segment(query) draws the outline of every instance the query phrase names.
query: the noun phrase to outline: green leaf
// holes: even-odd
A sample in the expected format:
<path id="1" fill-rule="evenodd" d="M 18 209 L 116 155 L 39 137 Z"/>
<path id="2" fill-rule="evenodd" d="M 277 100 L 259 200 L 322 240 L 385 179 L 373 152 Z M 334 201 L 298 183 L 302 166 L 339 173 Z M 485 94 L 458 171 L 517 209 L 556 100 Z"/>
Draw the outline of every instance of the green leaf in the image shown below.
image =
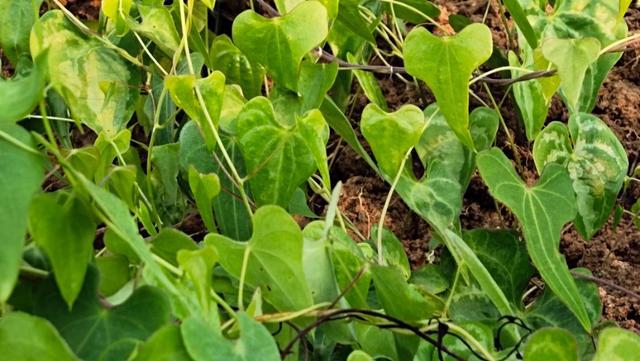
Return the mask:
<path id="1" fill-rule="evenodd" d="M 191 119 L 195 121 L 204 137 L 207 146 L 209 150 L 213 150 L 216 145 L 215 132 L 216 134 L 220 117 L 224 92 L 225 78 L 224 74 L 218 71 L 215 71 L 206 78 L 202 79 L 198 79 L 193 75 L 170 75 L 165 78 L 165 84 L 174 102 L 187 113 Z M 206 106 L 206 112 L 201 106 L 196 91 L 196 86 L 199 90 L 203 101 Z"/>
<path id="2" fill-rule="evenodd" d="M 180 250 L 177 254 L 177 259 L 182 269 L 184 269 L 187 275 L 192 282 L 196 291 L 199 303 L 203 311 L 202 316 L 215 322 L 219 322 L 216 305 L 212 305 L 210 293 L 211 289 L 211 281 L 213 274 L 213 268 L 218 261 L 219 257 L 214 248 L 210 246 L 206 246 L 195 251 L 187 250 Z"/>
<path id="3" fill-rule="evenodd" d="M 375 38 L 373 35 L 375 24 L 369 24 L 359 12 L 358 8 L 361 2 L 360 0 L 340 0 L 338 13 L 337 22 L 364 40 L 371 44 L 375 44 Z M 345 34 L 339 34 L 343 36 Z"/>
<path id="4" fill-rule="evenodd" d="M 382 171 L 387 177 L 389 181 L 393 180 L 398 172 L 401 171 L 400 166 L 408 151 L 418 143 L 425 127 L 425 118 L 421 110 L 415 106 L 411 105 L 405 105 L 395 112 L 391 113 L 387 113 L 377 105 L 372 103 L 366 106 L 362 114 L 361 125 L 361 130 L 363 135 L 370 145 L 379 166 Z"/>
<path id="5" fill-rule="evenodd" d="M 530 265 L 528 255 L 523 243 L 520 242 L 516 234 L 510 231 L 493 231 L 478 229 L 464 233 L 464 239 L 493 277 L 511 303 L 515 305 L 521 306 L 522 295 L 526 290 L 530 279 L 534 273 L 534 268 Z"/>
<path id="6" fill-rule="evenodd" d="M 242 201 L 236 195 L 238 191 L 231 179 L 227 177 L 218 163 L 214 161 L 213 155 L 209 152 L 195 123 L 191 120 L 182 129 L 180 135 L 180 162 L 183 169 L 188 170 L 192 164 L 200 173 L 214 173 L 218 174 L 222 189 L 229 190 L 220 193 L 213 201 L 215 219 L 220 232 L 225 235 L 237 240 L 247 240 L 251 234 L 251 227 L 250 216 Z M 222 136 L 223 142 L 228 153 L 236 168 L 241 176 L 245 173 L 243 161 L 236 138 Z M 222 155 L 218 149 L 215 156 L 222 160 Z M 248 184 L 244 192 L 249 193 Z"/>
<path id="7" fill-rule="evenodd" d="M 249 176 L 249 183 L 257 205 L 274 204 L 286 207 L 296 189 L 310 177 L 317 168 L 318 163 L 325 164 L 324 144 L 328 138 L 328 133 L 325 128 L 322 117 L 319 113 L 313 112 L 303 118 L 298 118 L 296 126 L 282 124 L 276 118 L 274 110 L 269 100 L 263 97 L 256 97 L 247 103 L 238 117 L 237 130 L 240 145 Z M 322 171 L 328 176 L 327 168 Z"/>
<path id="8" fill-rule="evenodd" d="M 145 271 L 144 275 L 163 287 L 185 305 L 188 304 L 184 297 L 178 290 L 158 263 L 154 260 L 153 255 L 148 246 L 140 235 L 136 224 L 130 214 L 124 202 L 109 192 L 92 183 L 80 174 L 75 174 L 74 177 L 78 179 L 79 183 L 88 193 L 95 202 L 97 207 L 101 213 L 101 217 L 108 227 L 114 231 L 121 239 L 123 239 L 140 260 L 145 263 Z"/>
<path id="9" fill-rule="evenodd" d="M 587 314 L 584 302 L 570 273 L 565 260 L 558 250 L 561 231 L 565 224 L 576 216 L 576 202 L 568 173 L 560 165 L 551 165 L 545 168 L 537 184 L 533 187 L 528 187 L 517 174 L 509 160 L 498 148 L 479 153 L 477 161 L 479 170 L 492 195 L 511 209 L 519 220 L 524 230 L 524 236 L 531 259 L 545 281 L 548 285 L 578 318 L 585 329 L 590 331 L 592 323 Z"/>
<path id="10" fill-rule="evenodd" d="M 437 19 L 441 13 L 440 8 L 431 1 L 417 0 L 400 0 L 398 1 L 394 1 L 395 5 L 392 3 L 388 4 L 389 9 L 393 8 L 395 15 L 399 18 L 414 24 L 421 24 L 431 20 Z M 407 6 L 398 5 L 400 4 L 403 4 Z"/>
<path id="11" fill-rule="evenodd" d="M 78 359 L 69 348 L 56 330 L 50 323 L 43 319 L 19 312 L 13 312 L 0 318 L 0 352 L 3 358 L 8 360 L 31 361 L 51 360 L 62 361 L 77 361 Z"/>
<path id="12" fill-rule="evenodd" d="M 0 174 L 4 175 L 0 180 L 0 303 L 5 302 L 10 295 L 18 276 L 18 272 L 22 261 L 22 255 L 24 240 L 27 228 L 28 208 L 32 196 L 39 188 L 44 176 L 43 160 L 38 156 L 23 149 L 12 143 L 7 139 L 12 139 L 31 149 L 35 149 L 35 145 L 29 133 L 21 127 L 11 124 L 0 124 Z"/>
<path id="13" fill-rule="evenodd" d="M 332 302 L 337 298 L 338 294 L 337 284 L 335 279 L 334 270 L 330 256 L 330 242 L 323 234 L 324 222 L 320 221 L 316 221 L 311 223 L 304 228 L 303 233 L 304 242 L 303 251 L 303 264 L 305 276 L 315 303 Z"/>
<path id="14" fill-rule="evenodd" d="M 363 158 L 372 169 L 376 170 L 377 166 L 363 147 L 358 138 L 349 120 L 336 104 L 333 101 L 330 97 L 326 96 L 324 101 L 321 106 L 320 109 L 329 125 L 358 155 Z"/>
<path id="15" fill-rule="evenodd" d="M 300 63 L 305 55 L 319 45 L 328 35 L 328 25 L 327 11 L 321 3 L 314 1 L 306 1 L 297 6 L 287 14 L 279 17 L 268 19 L 251 10 L 247 10 L 235 18 L 232 29 L 232 36 L 235 43 L 251 61 L 262 64 L 278 85 L 298 92 L 298 77 L 300 70 Z"/>
<path id="16" fill-rule="evenodd" d="M 192 360 L 185 348 L 179 326 L 174 324 L 168 324 L 157 331 L 143 344 L 138 348 L 136 356 L 130 361 L 190 361 Z"/>
<path id="17" fill-rule="evenodd" d="M 261 324 L 252 319 L 245 312 L 238 312 L 237 318 L 240 329 L 240 337 L 234 341 L 224 338 L 219 331 L 199 319 L 192 318 L 185 320 L 181 327 L 184 342 L 188 352 L 194 361 L 281 361 L 278 348 L 270 332 Z"/>
<path id="18" fill-rule="evenodd" d="M 46 54 L 40 54 L 36 59 L 35 63 L 30 63 L 22 58 L 16 67 L 17 75 L 10 79 L 4 79 L 0 78 L 0 123 L 7 122 L 14 122 L 22 119 L 33 111 L 37 104 L 42 100 L 46 81 Z"/>
<path id="19" fill-rule="evenodd" d="M 121 289 L 130 279 L 129 261 L 125 256 L 119 255 L 106 255 L 108 256 L 96 257 L 95 264 L 98 269 L 100 274 L 99 293 L 105 296 L 111 296 Z"/>
<path id="20" fill-rule="evenodd" d="M 469 129 L 469 102 L 468 85 L 472 72 L 490 58 L 493 50 L 491 32 L 488 27 L 482 24 L 473 24 L 466 27 L 458 34 L 448 37 L 437 37 L 423 28 L 416 28 L 410 32 L 405 41 L 403 52 L 408 73 L 426 82 L 435 95 L 437 102 L 449 125 L 463 143 L 470 148 L 475 149 Z"/>
<path id="21" fill-rule="evenodd" d="M 38 16 L 38 12 L 43 0 L 23 0 L 19 1 L 3 0 L 0 3 L 0 48 L 2 48 L 4 54 L 15 66 L 19 58 L 22 53 L 29 53 L 29 40 L 30 32 Z"/>
<path id="22" fill-rule="evenodd" d="M 631 355 L 638 355 L 640 352 L 640 337 L 636 334 L 630 331 L 619 328 L 611 327 L 603 330 L 598 337 L 598 344 L 596 354 L 593 361 L 619 361 L 628 360 Z"/>
<path id="23" fill-rule="evenodd" d="M 371 272 L 365 269 L 366 265 L 366 261 L 362 251 L 350 237 L 341 228 L 331 228 L 330 235 L 332 246 L 330 250 L 331 260 L 334 267 L 336 279 L 340 290 L 350 289 L 344 296 L 351 307 L 358 308 L 368 308 L 368 294 L 371 281 Z M 360 277 L 352 284 L 358 275 Z"/>
<path id="24" fill-rule="evenodd" d="M 560 86 L 567 100 L 567 105 L 571 111 L 576 111 L 579 107 L 579 103 L 582 85 L 585 79 L 585 75 L 589 66 L 597 60 L 601 47 L 600 42 L 596 38 L 573 39 L 564 39 L 548 38 L 542 44 L 542 51 L 545 57 L 558 68 L 558 73 L 561 81 Z"/>
<path id="25" fill-rule="evenodd" d="M 525 314 L 524 319 L 528 325 L 534 329 L 545 327 L 556 327 L 565 329 L 571 332 L 578 343 L 579 354 L 583 356 L 593 354 L 593 345 L 592 335 L 583 328 L 580 322 L 574 315 L 552 291 L 547 288 Z M 596 324 L 600 320 L 602 312 L 602 304 L 600 300 L 598 285 L 592 282 L 581 279 L 576 279 L 576 284 L 585 304 L 587 312 L 592 324 Z M 590 275 L 589 271 L 582 269 L 577 269 L 572 271 Z"/>
<path id="26" fill-rule="evenodd" d="M 427 320 L 439 315 L 444 305 L 442 301 L 433 295 L 421 293 L 419 289 L 413 285 L 408 284 L 399 268 L 392 266 L 384 266 L 372 265 L 371 270 L 372 278 L 376 289 L 376 293 L 387 314 L 408 322 L 414 322 Z"/>
<path id="27" fill-rule="evenodd" d="M 570 158 L 573 151 L 573 147 L 568 129 L 562 122 L 555 121 L 548 124 L 539 134 L 535 140 L 533 150 L 533 157 L 538 173 L 541 173 L 547 164 L 554 163 L 566 165 Z"/>
<path id="28" fill-rule="evenodd" d="M 555 122 L 550 124 L 539 136 L 534 146 L 534 159 L 539 170 L 549 163 L 555 163 L 566 165 L 573 183 L 573 188 L 577 196 L 578 215 L 575 224 L 580 233 L 588 240 L 607 222 L 616 202 L 617 196 L 623 186 L 626 173 L 629 166 L 628 159 L 624 148 L 611 129 L 601 120 L 595 116 L 588 114 L 581 113 L 570 116 L 569 125 L 569 131 L 564 125 Z M 574 144 L 573 149 L 570 148 L 571 140 Z M 571 137 L 569 141 L 569 132 Z"/>
<path id="29" fill-rule="evenodd" d="M 372 72 L 360 70 L 353 70 L 353 74 L 355 75 L 362 90 L 369 101 L 374 103 L 384 111 L 389 111 L 385 97 L 377 80 Z M 349 53 L 347 55 L 347 59 L 350 63 L 359 64 L 364 63 L 365 61 Z"/>
<path id="30" fill-rule="evenodd" d="M 577 343 L 575 339 L 569 331 L 559 328 L 544 328 L 535 332 L 528 340 L 524 350 L 524 361 L 544 361 L 548 360 L 567 361 L 578 361 Z"/>
<path id="31" fill-rule="evenodd" d="M 404 279 L 407 280 L 411 277 L 411 271 L 410 264 L 405 251 L 403 243 L 399 240 L 393 232 L 383 227 L 382 232 L 382 252 L 386 265 L 393 266 L 401 270 Z M 376 240 L 378 230 L 378 226 L 376 225 L 371 228 L 371 234 L 372 238 L 368 241 L 374 249 L 377 247 Z M 381 251 L 376 249 L 377 253 Z"/>
<path id="32" fill-rule="evenodd" d="M 210 52 L 212 69 L 220 71 L 225 74 L 226 78 L 228 84 L 236 84 L 240 85 L 246 97 L 250 99 L 261 94 L 261 90 L 264 77 L 264 70 L 256 63 L 250 61 L 248 57 L 244 55 L 241 50 L 236 47 L 227 35 L 220 35 L 213 40 Z"/>
<path id="33" fill-rule="evenodd" d="M 374 361 L 374 359 L 366 353 L 360 350 L 356 350 L 349 354 L 347 361 Z"/>
<path id="34" fill-rule="evenodd" d="M 53 280 L 49 279 L 45 282 L 38 282 L 31 285 L 24 285 L 25 289 L 17 291 L 31 295 L 26 305 L 15 305 L 20 309 L 48 319 L 58 330 L 75 353 L 82 359 L 88 361 L 100 360 L 106 354 L 116 352 L 120 360 L 127 359 L 133 347 L 115 348 L 118 344 L 144 340 L 169 321 L 171 306 L 166 296 L 158 289 L 148 286 L 139 287 L 124 303 L 108 309 L 103 307 L 98 298 L 97 290 L 98 284 L 98 272 L 91 266 L 85 278 L 85 283 L 74 307 L 70 310 L 57 291 Z"/>
<path id="35" fill-rule="evenodd" d="M 201 216 L 203 221 L 209 232 L 217 232 L 213 215 L 212 204 L 213 199 L 220 193 L 221 188 L 218 176 L 214 173 L 203 174 L 198 172 L 195 167 L 191 166 L 188 173 L 189 181 L 189 185 L 194 196 L 198 210 Z"/>
<path id="36" fill-rule="evenodd" d="M 160 203 L 165 204 L 175 204 L 178 198 L 178 183 L 177 179 L 179 171 L 179 143 L 171 143 L 154 146 L 150 149 L 151 157 L 151 162 L 154 167 L 152 173 L 153 179 L 157 181 L 156 192 L 155 196 Z"/>
<path id="37" fill-rule="evenodd" d="M 177 255 L 179 250 L 188 250 L 193 251 L 198 250 L 198 246 L 196 244 L 189 236 L 182 232 L 173 228 L 164 228 L 151 240 L 151 248 L 152 252 L 173 265 L 177 266 L 178 264 Z"/>
<path id="38" fill-rule="evenodd" d="M 240 278 L 245 252 L 248 258 L 246 273 L 246 284 L 256 288 L 261 288 L 265 299 L 281 312 L 301 310 L 313 304 L 311 293 L 305 277 L 303 265 L 303 237 L 298 225 L 286 211 L 276 206 L 263 206 L 256 211 L 253 218 L 253 235 L 248 242 L 238 242 L 217 234 L 209 234 L 205 239 L 206 243 L 214 246 L 219 254 L 225 255 L 220 260 L 221 265 L 235 278 Z"/>
<path id="39" fill-rule="evenodd" d="M 528 20 L 525 12 L 518 1 L 519 0 L 504 0 L 504 4 L 513 18 L 518 27 L 520 31 L 524 36 L 528 43 L 531 48 L 534 49 L 538 47 L 538 38 L 533 28 Z"/>
<path id="40" fill-rule="evenodd" d="M 624 17 L 624 16 L 632 2 L 632 0 L 619 0 L 619 4 L 618 19 L 620 22 Z"/>
<path id="41" fill-rule="evenodd" d="M 327 93 L 333 85 L 338 75 L 338 64 L 334 62 L 325 64 L 306 62 L 306 61 L 301 64 L 299 91 L 301 98 L 300 113 L 302 114 L 310 110 L 318 108 L 322 104 Z"/>
<path id="42" fill-rule="evenodd" d="M 116 32 L 117 36 L 124 36 L 128 30 L 127 25 L 127 18 L 131 9 L 133 1 L 131 0 L 104 0 L 101 4 L 101 9 L 104 15 L 115 24 Z"/>
<path id="43" fill-rule="evenodd" d="M 113 136 L 123 129 L 132 116 L 139 92 L 140 71 L 132 70 L 116 52 L 107 48 L 98 40 L 78 34 L 75 25 L 68 21 L 62 11 L 52 9 L 42 16 L 40 29 L 36 30 L 30 47 L 35 58 L 47 49 L 48 69 L 51 85 L 64 99 L 71 112 L 73 118 L 83 122 L 96 132 L 105 131 L 109 136 Z"/>
<path id="44" fill-rule="evenodd" d="M 91 212 L 80 199 L 73 195 L 63 198 L 51 193 L 44 193 L 33 198 L 29 210 L 29 229 L 34 240 L 46 253 L 51 262 L 56 282 L 70 309 L 82 287 L 87 267 L 92 257 L 93 245 L 93 240 L 95 236 L 96 224 L 92 217 Z"/>
<path id="45" fill-rule="evenodd" d="M 542 83 L 536 79 L 525 82 L 520 82 L 513 84 L 514 97 L 518 105 L 519 111 L 524 123 L 527 137 L 530 140 L 534 139 L 543 127 L 546 120 L 550 103 L 545 98 Z M 510 51 L 508 55 L 509 61 L 509 65 L 513 67 L 522 67 L 516 54 Z M 511 74 L 514 79 L 526 73 L 516 70 L 512 70 Z"/>
<path id="46" fill-rule="evenodd" d="M 147 1 L 147 4 L 137 3 L 136 5 L 141 18 L 140 23 L 132 19 L 127 20 L 128 26 L 134 31 L 146 37 L 152 41 L 168 56 L 173 56 L 175 52 L 179 48 L 180 38 L 172 17 L 168 9 L 160 2 L 154 5 L 149 6 Z"/>

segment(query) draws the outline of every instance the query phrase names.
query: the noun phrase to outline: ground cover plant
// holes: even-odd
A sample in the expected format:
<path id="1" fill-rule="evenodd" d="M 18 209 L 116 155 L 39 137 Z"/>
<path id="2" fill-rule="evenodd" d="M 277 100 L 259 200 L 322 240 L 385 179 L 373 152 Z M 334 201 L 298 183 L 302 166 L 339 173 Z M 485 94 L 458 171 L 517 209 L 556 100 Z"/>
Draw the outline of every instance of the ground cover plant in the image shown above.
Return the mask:
<path id="1" fill-rule="evenodd" d="M 597 111 L 604 83 L 625 52 L 632 52 L 640 37 L 624 20 L 631 0 L 524 0 L 480 1 L 481 19 L 449 13 L 444 3 L 415 0 L 294 0 L 216 1 L 104 0 L 97 2 L 50 0 L 0 0 L 0 44 L 3 74 L 0 89 L 0 360 L 352 360 L 632 360 L 640 357 L 640 336 L 603 316 L 603 289 L 638 298 L 638 294 L 571 262 L 572 252 L 560 242 L 570 232 L 587 244 L 608 228 L 639 221 L 640 202 L 635 202 L 637 149 L 630 149 Z M 375 218 L 363 206 L 363 186 L 354 197 L 340 175 L 340 155 L 348 152 L 383 190 Z M 421 264 L 389 221 L 401 204 L 415 231 L 428 240 L 421 251 Z M 467 203 L 483 199 L 499 211 L 500 227 L 468 222 Z M 382 84 L 392 80 L 417 96 L 399 103 Z M 502 45 L 488 20 L 489 13 L 504 28 Z M 344 204 L 351 199 L 363 209 L 354 215 Z"/>

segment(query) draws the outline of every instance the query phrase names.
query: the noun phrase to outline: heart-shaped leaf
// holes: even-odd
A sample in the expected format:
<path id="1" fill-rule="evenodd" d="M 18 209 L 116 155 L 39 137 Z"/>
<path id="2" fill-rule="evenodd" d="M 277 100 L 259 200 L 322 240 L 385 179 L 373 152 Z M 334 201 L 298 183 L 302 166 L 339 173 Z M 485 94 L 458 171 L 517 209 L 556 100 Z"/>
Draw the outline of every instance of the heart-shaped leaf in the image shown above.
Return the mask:
<path id="1" fill-rule="evenodd" d="M 614 327 L 604 329 L 599 335 L 595 358 L 592 361 L 620 361 L 627 360 L 632 355 L 638 355 L 640 352 L 640 337 L 636 334 L 630 331 Z"/>
<path id="2" fill-rule="evenodd" d="M 103 307 L 99 301 L 97 292 L 98 282 L 98 274 L 95 268 L 89 267 L 82 290 L 73 308 L 69 310 L 66 303 L 57 291 L 52 279 L 31 284 L 24 284 L 16 291 L 18 298 L 14 304 L 17 308 L 48 319 L 57 329 L 73 351 L 81 358 L 88 361 L 100 360 L 107 353 L 114 357 L 114 352 L 122 359 L 127 359 L 137 341 L 145 340 L 170 320 L 171 306 L 166 296 L 158 289 L 148 286 L 139 287 L 124 303 L 109 309 Z M 115 346 L 123 344 L 128 345 L 120 349 Z"/>
<path id="3" fill-rule="evenodd" d="M 395 112 L 391 113 L 387 113 L 374 103 L 367 105 L 362 114 L 361 127 L 362 134 L 369 143 L 376 158 L 378 165 L 387 177 L 391 181 L 400 170 L 400 166 L 408 151 L 417 144 L 424 130 L 425 124 L 425 118 L 421 110 L 415 106 L 411 105 L 405 105 Z"/>
<path id="4" fill-rule="evenodd" d="M 219 35 L 212 43 L 210 52 L 212 68 L 220 71 L 225 74 L 227 83 L 240 85 L 245 96 L 250 99 L 261 94 L 261 87 L 262 87 L 264 71 L 261 66 L 250 61 L 241 50 L 236 47 L 228 36 L 224 35 Z"/>
<path id="5" fill-rule="evenodd" d="M 73 353 L 57 331 L 50 323 L 43 319 L 19 312 L 13 312 L 0 318 L 0 353 L 2 357 L 8 360 L 34 361 L 45 360 L 68 361 L 78 361 L 78 359 Z"/>
<path id="6" fill-rule="evenodd" d="M 276 206 L 264 206 L 256 211 L 253 218 L 253 237 L 247 242 L 238 242 L 217 234 L 209 234 L 205 239 L 206 243 L 214 246 L 220 255 L 225 255 L 220 260 L 221 265 L 235 278 L 239 278 L 242 272 L 243 258 L 248 256 L 245 281 L 249 285 L 262 290 L 265 299 L 279 311 L 283 312 L 300 310 L 313 305 L 313 300 L 306 281 L 302 262 L 303 254 L 303 237 L 298 225 L 286 211 Z"/>
<path id="7" fill-rule="evenodd" d="M 543 328 L 532 334 L 528 340 L 524 350 L 524 361 L 544 361 L 548 360 L 569 361 L 573 361 L 578 360 L 577 344 L 575 339 L 569 331 L 561 328 Z"/>
<path id="8" fill-rule="evenodd" d="M 595 38 L 573 39 L 565 39 L 549 38 L 544 41 L 542 45 L 542 51 L 545 57 L 558 68 L 558 73 L 561 81 L 560 87 L 567 100 L 567 105 L 572 112 L 578 109 L 582 85 L 584 81 L 587 70 L 598 58 L 601 45 L 599 41 Z"/>
<path id="9" fill-rule="evenodd" d="M 101 4 L 101 9 L 103 14 L 110 20 L 115 24 L 116 34 L 119 36 L 124 36 L 128 30 L 126 21 L 132 6 L 134 0 L 104 0 Z"/>
<path id="10" fill-rule="evenodd" d="M 31 50 L 34 57 L 44 52 L 47 48 L 48 72 L 52 86 L 64 99 L 74 119 L 81 121 L 96 132 L 105 131 L 109 136 L 113 136 L 123 129 L 132 116 L 139 93 L 140 72 L 129 67 L 116 52 L 105 47 L 99 40 L 78 35 L 76 28 L 66 17 L 62 11 L 52 10 L 43 15 L 40 21 L 40 29 L 34 31 L 31 43 Z"/>
<path id="11" fill-rule="evenodd" d="M 449 125 L 463 143 L 470 148 L 474 149 L 473 140 L 469 130 L 469 100 L 468 85 L 472 72 L 491 57 L 493 49 L 491 32 L 488 27 L 482 24 L 473 24 L 466 27 L 459 33 L 453 36 L 445 37 L 438 37 L 423 28 L 417 28 L 411 31 L 405 41 L 403 52 L 407 71 L 412 75 L 426 82 L 435 95 L 437 102 Z"/>
<path id="12" fill-rule="evenodd" d="M 561 231 L 565 224 L 576 216 L 576 201 L 569 175 L 561 165 L 551 165 L 546 167 L 535 187 L 528 187 L 515 171 L 511 163 L 499 148 L 480 152 L 477 159 L 478 168 L 483 179 L 488 186 L 491 193 L 495 198 L 508 206 L 514 213 L 522 225 L 529 254 L 534 264 L 548 285 L 578 318 L 585 329 L 590 331 L 592 323 L 587 313 L 584 302 L 570 273 L 565 260 L 558 250 Z"/>
<path id="13" fill-rule="evenodd" d="M 87 267 L 91 259 L 93 247 L 93 240 L 95 236 L 96 224 L 92 217 L 91 212 L 80 199 L 73 195 L 61 200 L 54 193 L 44 193 L 33 198 L 29 210 L 29 229 L 34 240 L 47 254 L 51 262 L 56 282 L 64 299 L 71 308 L 82 287 Z"/>
<path id="14" fill-rule="evenodd" d="M 251 61 L 264 65 L 277 84 L 293 91 L 298 91 L 298 77 L 300 69 L 300 63 L 305 55 L 319 45 L 328 35 L 328 21 L 326 8 L 320 3 L 316 1 L 307 1 L 300 4 L 287 14 L 276 18 L 268 19 L 263 17 L 252 10 L 248 10 L 242 13 L 235 18 L 232 29 L 232 35 L 234 42 Z"/>
<path id="15" fill-rule="evenodd" d="M 225 75 L 219 71 L 215 71 L 206 78 L 202 79 L 198 79 L 193 75 L 183 75 L 169 76 L 165 78 L 165 84 L 174 102 L 188 114 L 190 118 L 196 122 L 205 140 L 205 142 L 209 150 L 213 150 L 216 144 L 215 133 L 217 130 L 220 117 L 225 86 Z M 201 104 L 196 92 L 196 87 L 198 88 L 203 102 L 206 106 L 206 111 L 199 105 Z"/>
<path id="16" fill-rule="evenodd" d="M 27 229 L 28 207 L 33 194 L 40 188 L 40 184 L 44 176 L 44 170 L 41 158 L 37 155 L 27 151 L 8 141 L 7 136 L 30 148 L 35 150 L 35 145 L 29 133 L 19 126 L 12 124 L 0 124 L 0 132 L 4 135 L 0 140 L 0 174 L 6 175 L 0 178 L 0 303 L 5 302 L 10 295 L 17 278 L 20 265 L 22 261 L 22 254 L 25 234 Z"/>
<path id="17" fill-rule="evenodd" d="M 237 317 L 241 336 L 236 340 L 227 339 L 217 330 L 206 323 L 202 320 L 193 318 L 188 319 L 180 326 L 186 348 L 194 361 L 215 361 L 219 360 L 232 361 L 277 361 L 281 360 L 277 345 L 268 329 L 264 326 L 251 318 L 244 312 L 238 312 Z"/>
<path id="18" fill-rule="evenodd" d="M 573 181 L 573 188 L 577 196 L 578 216 L 575 223 L 577 228 L 586 239 L 590 239 L 607 221 L 615 204 L 618 194 L 623 186 L 626 173 L 629 165 L 625 150 L 616 136 L 602 120 L 592 115 L 581 113 L 572 116 L 569 121 L 569 129 L 559 122 L 553 122 L 542 131 L 536 140 L 533 153 L 535 162 L 539 172 L 549 163 L 558 163 L 566 166 Z"/>
<path id="19" fill-rule="evenodd" d="M 329 136 L 320 112 L 311 112 L 306 117 L 297 119 L 297 124 L 288 126 L 277 120 L 273 107 L 267 98 L 257 97 L 248 102 L 238 117 L 237 124 L 237 133 L 247 169 L 251 190 L 258 205 L 274 204 L 286 207 L 296 189 L 310 177 L 317 168 L 317 163 L 326 163 L 323 159 L 324 147 Z M 322 171 L 328 176 L 327 168 Z"/>

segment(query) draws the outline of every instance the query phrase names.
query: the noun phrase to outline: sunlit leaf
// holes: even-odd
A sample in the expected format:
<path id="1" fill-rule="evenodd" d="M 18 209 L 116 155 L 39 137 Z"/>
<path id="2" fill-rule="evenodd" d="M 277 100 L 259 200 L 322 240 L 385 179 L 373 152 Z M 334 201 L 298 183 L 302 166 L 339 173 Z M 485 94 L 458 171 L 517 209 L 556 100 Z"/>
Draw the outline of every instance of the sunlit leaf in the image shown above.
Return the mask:
<path id="1" fill-rule="evenodd" d="M 276 206 L 264 206 L 256 211 L 253 218 L 253 237 L 247 242 L 238 242 L 217 234 L 209 234 L 206 238 L 206 243 L 215 247 L 219 254 L 225 255 L 220 260 L 221 265 L 235 278 L 239 278 L 242 272 L 243 258 L 248 256 L 245 282 L 252 287 L 261 288 L 265 299 L 281 312 L 300 310 L 313 305 L 312 297 L 305 276 L 302 262 L 303 258 L 303 237 L 298 225 L 286 211 Z"/>
<path id="2" fill-rule="evenodd" d="M 73 353 L 57 331 L 50 323 L 43 319 L 19 312 L 13 312 L 0 318 L 0 352 L 3 358 L 9 360 L 32 361 L 48 360 L 65 361 L 77 361 L 78 359 Z"/>
<path id="3" fill-rule="evenodd" d="M 328 31 L 327 11 L 323 5 L 316 1 L 306 1 L 297 6 L 287 14 L 276 18 L 266 19 L 252 10 L 247 10 L 236 17 L 233 24 L 232 33 L 234 42 L 250 60 L 264 65 L 268 72 L 274 79 L 278 85 L 294 91 L 298 91 L 298 77 L 302 58 L 322 42 L 327 37 Z"/>
<path id="4" fill-rule="evenodd" d="M 438 37 L 423 28 L 416 28 L 410 32 L 405 41 L 403 52 L 405 60 L 405 67 L 410 74 L 426 82 L 435 95 L 437 102 L 449 125 L 463 143 L 470 148 L 474 148 L 473 140 L 469 130 L 469 100 L 468 85 L 472 72 L 490 58 L 493 50 L 491 32 L 489 28 L 482 24 L 473 24 L 466 27 L 459 33 L 453 36 Z"/>
<path id="5" fill-rule="evenodd" d="M 578 356 L 576 340 L 570 332 L 564 329 L 558 328 L 544 328 L 535 332 L 528 340 L 524 350 L 524 361 L 544 361 L 548 360 L 569 361 L 573 361 L 578 360 Z"/>

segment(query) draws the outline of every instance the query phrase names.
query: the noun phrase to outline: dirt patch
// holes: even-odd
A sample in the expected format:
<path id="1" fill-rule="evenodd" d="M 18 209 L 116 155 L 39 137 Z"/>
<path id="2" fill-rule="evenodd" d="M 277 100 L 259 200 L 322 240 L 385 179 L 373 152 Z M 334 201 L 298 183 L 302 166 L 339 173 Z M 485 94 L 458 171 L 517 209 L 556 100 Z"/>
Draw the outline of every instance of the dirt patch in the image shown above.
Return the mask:
<path id="1" fill-rule="evenodd" d="M 570 267 L 585 267 L 591 270 L 595 276 L 608 280 L 631 291 L 640 292 L 640 231 L 632 224 L 631 220 L 624 218 L 618 227 L 614 227 L 610 221 L 591 241 L 586 241 L 573 229 L 568 230 L 562 237 L 561 245 Z M 600 293 L 604 308 L 603 318 L 616 321 L 620 326 L 640 332 L 640 301 L 626 294 L 611 288 L 600 286 Z"/>
<path id="2" fill-rule="evenodd" d="M 385 201 L 390 187 L 377 177 L 371 177 L 353 176 L 343 186 L 338 208 L 354 225 L 358 232 L 350 231 L 354 239 L 368 239 L 376 236 L 371 234 L 372 227 L 378 224 Z M 399 197 L 394 194 L 391 199 L 385 218 L 384 226 L 389 229 L 403 242 L 412 266 L 417 267 L 425 263 L 428 250 L 427 243 L 430 238 L 429 228 L 425 221 L 411 211 Z"/>
<path id="3" fill-rule="evenodd" d="M 97 20 L 99 16 L 100 8 L 101 4 L 101 0 L 60 0 L 61 3 L 68 9 L 77 16 L 82 19 L 91 20 Z"/>

